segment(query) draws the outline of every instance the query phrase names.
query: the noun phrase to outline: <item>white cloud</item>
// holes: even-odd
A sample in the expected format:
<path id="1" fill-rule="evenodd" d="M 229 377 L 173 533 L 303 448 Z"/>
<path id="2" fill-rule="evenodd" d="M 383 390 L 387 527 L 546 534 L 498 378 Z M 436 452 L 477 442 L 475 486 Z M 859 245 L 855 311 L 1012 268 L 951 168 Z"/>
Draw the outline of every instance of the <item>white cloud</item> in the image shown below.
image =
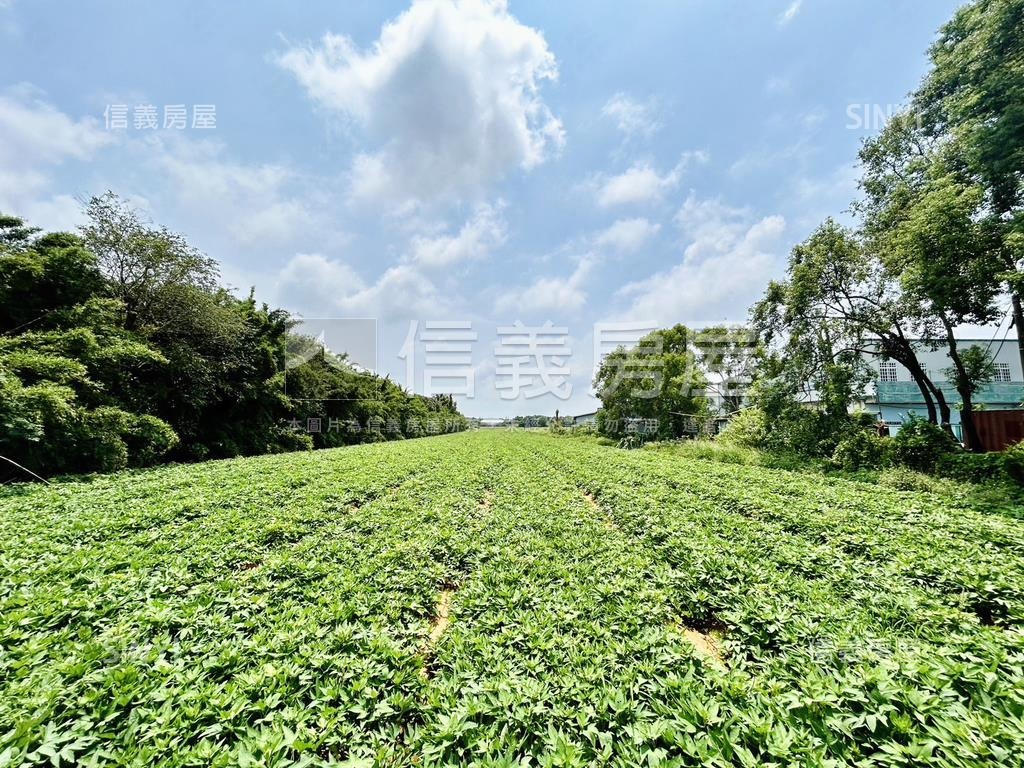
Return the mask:
<path id="1" fill-rule="evenodd" d="M 449 303 L 428 277 L 411 264 L 399 264 L 388 268 L 372 283 L 365 282 L 344 262 L 317 254 L 295 254 L 278 274 L 275 289 L 275 300 L 285 308 L 308 316 L 375 317 L 385 322 L 410 318 L 433 317 L 447 310 Z"/>
<path id="2" fill-rule="evenodd" d="M 97 150 L 113 142 L 114 136 L 104 129 L 95 118 L 87 117 L 76 121 L 42 99 L 39 92 L 24 85 L 0 95 L 0 131 L 5 139 L 0 144 L 0 162 L 5 168 L 14 165 L 55 164 L 69 158 L 82 160 L 91 158 Z"/>
<path id="3" fill-rule="evenodd" d="M 226 159 L 223 144 L 209 140 L 193 141 L 172 137 L 165 139 L 154 136 L 134 147 L 144 162 L 157 170 L 164 181 L 164 188 L 174 196 L 176 203 L 189 213 L 190 218 L 225 231 L 235 243 L 245 246 L 295 245 L 296 241 L 318 230 L 321 245 L 326 232 L 332 235 L 331 245 L 338 245 L 338 233 L 332 230 L 329 214 L 308 190 L 309 185 L 287 166 L 271 163 L 248 165 Z"/>
<path id="4" fill-rule="evenodd" d="M 477 192 L 512 169 L 534 167 L 563 145 L 565 131 L 539 96 L 542 82 L 557 79 L 556 61 L 541 33 L 513 18 L 503 0 L 415 0 L 410 8 L 383 27 L 378 40 L 363 52 L 346 36 L 328 34 L 315 46 L 290 49 L 278 57 L 279 64 L 292 73 L 317 103 L 344 116 L 364 132 L 372 147 L 357 154 L 350 172 L 353 197 L 387 202 L 396 208 L 417 201 L 457 198 Z"/>
<path id="5" fill-rule="evenodd" d="M 330 259 L 320 254 L 300 254 L 292 257 L 280 271 L 275 289 L 277 298 L 286 308 L 306 314 L 329 314 L 336 311 L 339 299 L 346 296 L 355 295 L 366 288 L 359 276 L 345 263 Z"/>
<path id="6" fill-rule="evenodd" d="M 600 206 L 607 207 L 626 204 L 650 202 L 661 199 L 665 192 L 677 186 L 681 177 L 674 169 L 663 176 L 648 164 L 635 164 L 623 173 L 606 179 L 599 189 L 597 199 Z"/>
<path id="7" fill-rule="evenodd" d="M 622 253 L 632 253 L 638 251 L 652 238 L 660 231 L 660 225 L 652 222 L 645 218 L 619 219 L 606 229 L 597 234 L 594 239 L 594 244 L 598 247 L 612 250 Z"/>
<path id="8" fill-rule="evenodd" d="M 37 226 L 45 230 L 71 232 L 76 230 L 85 220 L 81 202 L 72 195 L 64 194 L 44 195 L 37 199 L 28 201 L 16 212 L 27 222 L 33 226 Z M 3 181 L 0 177 L 0 187 L 4 186 Z M 4 206 L 0 201 L 0 211 Z"/>
<path id="9" fill-rule="evenodd" d="M 656 116 L 656 106 L 653 100 L 645 102 L 638 102 L 622 92 L 618 92 L 609 99 L 602 108 L 602 115 L 614 121 L 618 130 L 628 138 L 640 136 L 649 137 L 662 127 Z"/>
<path id="10" fill-rule="evenodd" d="M 789 6 L 785 9 L 778 19 L 779 26 L 784 26 L 789 24 L 798 14 L 800 12 L 803 0 L 793 0 Z"/>
<path id="11" fill-rule="evenodd" d="M 387 269 L 374 284 L 339 298 L 336 306 L 349 316 L 364 316 L 377 317 L 384 320 L 395 319 L 436 317 L 447 312 L 451 303 L 439 292 L 433 282 L 412 265 L 399 264 Z"/>
<path id="12" fill-rule="evenodd" d="M 686 168 L 693 162 L 706 162 L 707 156 L 703 151 L 685 153 L 679 163 L 666 173 L 661 174 L 647 162 L 637 162 L 621 174 L 610 176 L 600 175 L 591 181 L 591 185 L 595 190 L 598 204 L 602 207 L 657 202 L 669 191 L 677 187 Z"/>
<path id="13" fill-rule="evenodd" d="M 115 142 L 115 136 L 103 129 L 96 119 L 88 117 L 75 120 L 44 100 L 42 93 L 26 84 L 0 93 L 0 176 L 0 210 L 26 218 L 31 224 L 49 229 L 72 229 L 80 220 L 79 204 L 68 194 L 56 195 L 51 192 L 53 171 L 66 161 L 90 161 L 100 150 Z"/>
<path id="14" fill-rule="evenodd" d="M 495 307 L 500 311 L 509 311 L 516 310 L 530 312 L 546 311 L 569 312 L 577 311 L 585 305 L 587 294 L 582 286 L 596 263 L 596 258 L 591 254 L 586 254 L 579 259 L 573 272 L 567 277 L 541 277 L 526 287 L 509 291 L 499 297 Z"/>
<path id="15" fill-rule="evenodd" d="M 455 235 L 444 234 L 432 236 L 417 235 L 412 239 L 410 256 L 413 261 L 427 267 L 447 267 L 461 262 L 484 257 L 503 244 L 507 237 L 507 225 L 501 214 L 504 204 L 499 202 L 498 204 L 481 204 L 477 206 L 472 216 Z"/>
<path id="16" fill-rule="evenodd" d="M 748 211 L 731 207 L 717 200 L 700 200 L 691 194 L 675 218 L 688 242 L 681 263 L 648 278 L 625 286 L 619 293 L 630 301 L 629 309 L 621 316 L 653 318 L 662 325 L 678 323 L 728 320 L 734 322 L 744 322 L 746 309 L 758 296 L 779 265 L 777 251 L 786 221 L 780 216 L 767 216 L 755 221 Z M 743 313 L 737 317 L 737 307 Z"/>

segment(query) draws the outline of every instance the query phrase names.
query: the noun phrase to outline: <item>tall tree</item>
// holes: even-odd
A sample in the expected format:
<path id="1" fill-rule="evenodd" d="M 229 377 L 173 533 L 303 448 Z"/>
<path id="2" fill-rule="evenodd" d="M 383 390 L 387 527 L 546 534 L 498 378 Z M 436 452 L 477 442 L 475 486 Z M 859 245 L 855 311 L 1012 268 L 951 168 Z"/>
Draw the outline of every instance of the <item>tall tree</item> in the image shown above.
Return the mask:
<path id="1" fill-rule="evenodd" d="M 992 276 L 1010 294 L 1014 325 L 1017 330 L 1019 356 L 1024 370 L 1024 156 L 1024 0 L 976 0 L 959 9 L 951 20 L 943 27 L 930 53 L 933 67 L 914 96 L 912 109 L 925 134 L 932 139 L 961 147 L 958 172 L 982 189 L 983 203 L 977 215 L 986 217 L 1001 239 L 999 271 Z"/>
<path id="2" fill-rule="evenodd" d="M 642 338 L 633 349 L 618 348 L 604 358 L 595 377 L 594 385 L 602 404 L 599 425 L 604 433 L 616 437 L 625 435 L 632 419 L 647 419 L 656 423 L 655 431 L 658 437 L 671 438 L 694 432 L 710 413 L 706 391 L 707 380 L 698 363 L 693 347 L 694 333 L 680 324 L 671 328 L 655 331 Z"/>
<path id="3" fill-rule="evenodd" d="M 134 330 L 161 331 L 196 314 L 190 305 L 201 293 L 211 294 L 217 287 L 218 271 L 216 262 L 189 244 L 182 235 L 147 222 L 138 212 L 111 191 L 91 199 L 85 206 L 87 221 L 80 229 L 85 246 L 96 256 L 101 271 L 108 280 L 110 294 L 125 305 L 128 329 Z"/>
<path id="4" fill-rule="evenodd" d="M 940 330 L 931 340 L 944 344 L 958 376 L 954 378 L 961 401 L 961 420 L 966 440 L 973 447 L 979 446 L 973 415 L 973 388 L 955 336 L 955 328 L 965 323 L 988 324 L 999 318 L 997 303 L 1004 246 L 1000 230 L 985 213 L 985 189 L 962 174 L 964 148 L 955 141 L 928 136 L 909 111 L 894 117 L 877 137 L 865 143 L 860 154 L 864 170 L 861 185 L 866 198 L 855 207 L 861 217 L 868 244 L 893 278 L 898 280 L 917 317 L 930 329 L 936 320 Z"/>
<path id="5" fill-rule="evenodd" d="M 828 218 L 807 240 L 795 247 L 791 253 L 785 281 L 773 283 L 752 312 L 754 326 L 766 343 L 780 343 L 790 368 L 799 379 L 811 382 L 840 356 L 870 356 L 897 361 L 905 367 L 918 387 L 932 423 L 949 424 L 951 411 L 942 391 L 932 380 L 918 359 L 915 339 L 926 334 L 927 321 L 916 314 L 900 288 L 854 232 Z"/>

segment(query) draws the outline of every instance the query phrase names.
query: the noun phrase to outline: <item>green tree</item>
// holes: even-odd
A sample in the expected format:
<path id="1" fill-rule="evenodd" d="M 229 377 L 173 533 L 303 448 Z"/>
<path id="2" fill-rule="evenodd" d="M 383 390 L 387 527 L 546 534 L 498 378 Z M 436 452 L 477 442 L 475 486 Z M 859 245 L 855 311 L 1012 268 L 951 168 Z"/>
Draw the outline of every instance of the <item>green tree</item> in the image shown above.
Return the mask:
<path id="1" fill-rule="evenodd" d="M 918 359 L 916 339 L 934 334 L 935 321 L 920 314 L 882 263 L 865 245 L 857 233 L 828 218 L 807 240 L 792 249 L 785 281 L 772 282 L 763 299 L 752 309 L 752 322 L 764 342 L 782 349 L 792 375 L 803 381 L 814 380 L 825 366 L 835 364 L 837 355 L 872 357 L 899 362 L 907 369 L 922 395 L 930 423 L 940 423 L 949 428 L 951 409 L 941 389 L 935 384 Z"/>
<path id="2" fill-rule="evenodd" d="M 955 142 L 940 142 L 924 133 L 909 112 L 894 117 L 877 137 L 867 142 L 861 152 L 865 198 L 857 207 L 869 245 L 889 274 L 898 281 L 913 313 L 928 331 L 939 325 L 930 337 L 935 345 L 943 344 L 958 374 L 954 379 L 961 399 L 961 420 L 967 442 L 976 447 L 979 443 L 973 417 L 973 390 L 955 335 L 955 327 L 966 323 L 987 324 L 997 319 L 1003 242 L 999 229 L 985 213 L 985 189 L 957 172 L 962 163 L 962 147 Z"/>
<path id="3" fill-rule="evenodd" d="M 913 98 L 912 110 L 925 135 L 932 141 L 959 147 L 957 172 L 967 183 L 979 186 L 983 199 L 976 216 L 983 217 L 1001 240 L 999 269 L 989 277 L 1010 293 L 1014 323 L 1017 329 L 1019 355 L 1024 369 L 1024 308 L 1021 297 L 1024 292 L 1024 43 L 1024 0 L 976 0 L 959 9 L 941 31 L 930 53 L 932 68 Z"/>
<path id="4" fill-rule="evenodd" d="M 646 336 L 632 349 L 619 348 L 604 358 L 593 383 L 603 406 L 599 414 L 599 427 L 603 433 L 613 437 L 623 437 L 638 418 L 655 425 L 652 436 L 666 439 L 694 433 L 694 428 L 704 425 L 711 411 L 707 395 L 707 378 L 701 369 L 693 346 L 694 334 L 684 326 L 676 325 L 671 328 L 655 331 Z"/>
<path id="5" fill-rule="evenodd" d="M 91 198 L 83 209 L 88 221 L 81 228 L 81 235 L 86 247 L 96 256 L 101 271 L 107 279 L 109 293 L 125 305 L 127 327 L 134 331 L 170 331 L 196 313 L 191 305 L 200 295 L 213 293 L 217 287 L 218 272 L 216 263 L 189 244 L 182 235 L 153 225 L 142 218 L 139 213 L 112 192 Z"/>
<path id="6" fill-rule="evenodd" d="M 12 217 L 3 217 L 2 229 L 7 235 L 0 238 L 0 320 L 5 330 L 0 339 L 0 451 L 40 474 L 106 469 L 154 463 L 176 444 L 177 436 L 168 424 L 149 413 L 140 412 L 128 396 L 135 381 L 165 367 L 166 358 L 124 327 L 124 304 L 102 295 L 105 284 L 95 258 L 76 236 L 65 234 L 40 235 Z"/>

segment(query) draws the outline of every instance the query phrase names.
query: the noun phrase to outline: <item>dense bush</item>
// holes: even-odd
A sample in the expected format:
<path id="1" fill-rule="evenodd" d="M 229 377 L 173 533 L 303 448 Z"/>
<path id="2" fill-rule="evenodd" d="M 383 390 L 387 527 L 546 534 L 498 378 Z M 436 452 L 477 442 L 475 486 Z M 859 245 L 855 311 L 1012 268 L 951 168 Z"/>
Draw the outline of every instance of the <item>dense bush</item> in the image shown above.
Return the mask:
<path id="1" fill-rule="evenodd" d="M 111 195 L 91 201 L 82 235 L 58 234 L 40 235 L 12 217 L 0 217 L 0 454 L 41 475 L 117 470 L 170 460 L 192 460 L 326 447 L 465 428 L 450 395 L 425 397 L 408 393 L 396 383 L 358 370 L 320 348 L 284 371 L 289 347 L 315 343 L 290 332 L 294 322 L 286 311 L 257 305 L 252 296 L 241 299 L 216 286 L 216 264 L 189 246 L 180 236 L 148 225 Z M 0 466 L 0 480 L 15 476 Z"/>
<path id="2" fill-rule="evenodd" d="M 725 444 L 741 448 L 748 448 L 759 449 L 766 445 L 768 437 L 768 428 L 766 414 L 758 407 L 749 407 L 738 412 L 728 423 L 716 440 Z"/>
<path id="3" fill-rule="evenodd" d="M 1024 443 L 1020 443 L 1004 451 L 979 454 L 960 451 L 947 454 L 938 459 L 935 470 L 936 474 L 964 482 L 980 483 L 999 482 L 1010 482 L 1024 487 Z"/>
<path id="4" fill-rule="evenodd" d="M 678 440 L 649 443 L 643 447 L 648 450 L 668 452 L 685 459 L 695 459 L 708 460 L 727 464 L 750 465 L 761 465 L 766 457 L 756 449 L 717 440 L 699 439 L 682 439 Z"/>
<path id="5" fill-rule="evenodd" d="M 1024 441 L 1008 449 L 1002 453 L 1004 470 L 1007 476 L 1019 485 L 1024 486 Z"/>
<path id="6" fill-rule="evenodd" d="M 840 441 L 835 450 L 832 457 L 833 464 L 841 469 L 853 471 L 863 469 L 883 468 L 890 464 L 892 449 L 890 440 L 880 437 L 873 433 L 863 429 L 858 429 Z"/>
<path id="7" fill-rule="evenodd" d="M 963 451 L 943 455 L 936 463 L 936 474 L 945 477 L 965 482 L 972 482 L 979 483 L 1001 479 L 1003 472 L 1002 454 L 994 453 L 977 454 Z"/>
<path id="8" fill-rule="evenodd" d="M 953 437 L 944 429 L 912 414 L 891 440 L 892 461 L 896 464 L 924 472 L 934 472 L 938 461 L 943 457 L 961 450 Z"/>
<path id="9" fill-rule="evenodd" d="M 629 438 L 630 444 L 697 434 L 710 413 L 706 392 L 707 380 L 695 352 L 696 333 L 684 326 L 676 325 L 671 328 L 654 331 L 641 339 L 633 349 L 617 348 L 603 359 L 593 383 L 603 406 L 597 416 L 598 429 L 602 435 L 617 439 Z"/>

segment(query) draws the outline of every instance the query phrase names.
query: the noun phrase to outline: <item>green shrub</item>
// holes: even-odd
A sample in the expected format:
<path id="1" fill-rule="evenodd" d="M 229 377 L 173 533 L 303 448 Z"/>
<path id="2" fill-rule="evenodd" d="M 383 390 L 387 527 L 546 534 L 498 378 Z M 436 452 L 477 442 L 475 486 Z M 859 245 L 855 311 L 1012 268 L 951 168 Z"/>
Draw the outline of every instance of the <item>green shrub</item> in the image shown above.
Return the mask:
<path id="1" fill-rule="evenodd" d="M 1024 488 L 1024 441 L 1022 441 L 1004 451 L 1001 455 L 1005 474 L 1014 482 Z"/>
<path id="2" fill-rule="evenodd" d="M 952 436 L 940 427 L 912 414 L 891 442 L 892 459 L 894 463 L 923 472 L 934 472 L 938 461 L 944 456 L 961 450 Z"/>
<path id="3" fill-rule="evenodd" d="M 891 449 L 890 440 L 878 436 L 863 429 L 859 429 L 842 439 L 834 451 L 832 458 L 833 464 L 842 469 L 852 471 L 863 469 L 879 469 L 889 465 Z"/>
<path id="4" fill-rule="evenodd" d="M 81 411 L 76 428 L 76 443 L 81 459 L 76 469 L 88 471 L 97 468 L 102 471 L 115 471 L 131 466 L 146 466 L 155 463 L 177 444 L 179 438 L 167 423 L 150 415 L 139 416 L 111 406 L 104 406 L 91 411 Z"/>
<path id="5" fill-rule="evenodd" d="M 1001 480 L 1004 472 L 1002 455 L 997 453 L 976 454 L 964 451 L 947 454 L 941 457 L 936 464 L 935 473 L 940 476 L 949 478 L 964 482 L 980 483 Z"/>
<path id="6" fill-rule="evenodd" d="M 164 455 L 178 444 L 179 438 L 172 428 L 164 421 L 151 415 L 142 415 L 136 417 L 124 439 L 129 451 L 130 463 L 134 466 L 149 466 L 158 462 Z"/>
<path id="7" fill-rule="evenodd" d="M 671 452 L 682 457 L 713 461 L 730 464 L 747 465 L 761 465 L 762 454 L 755 449 L 704 439 L 681 439 L 677 440 L 648 443 L 643 447 L 647 450 Z"/>
<path id="8" fill-rule="evenodd" d="M 728 445 L 743 448 L 760 448 L 765 446 L 768 436 L 768 427 L 766 414 L 759 408 L 751 407 L 742 410 L 731 419 L 717 440 Z"/>
<path id="9" fill-rule="evenodd" d="M 1011 447 L 1005 451 L 980 454 L 965 452 L 952 453 L 941 457 L 936 465 L 936 474 L 961 481 L 975 483 L 1008 482 L 1024 487 L 1024 442 Z"/>
<path id="10" fill-rule="evenodd" d="M 938 478 L 901 466 L 885 469 L 878 476 L 878 485 L 895 490 L 938 494 L 948 498 L 954 498 L 958 496 L 958 490 L 957 485 L 946 479 Z"/>

